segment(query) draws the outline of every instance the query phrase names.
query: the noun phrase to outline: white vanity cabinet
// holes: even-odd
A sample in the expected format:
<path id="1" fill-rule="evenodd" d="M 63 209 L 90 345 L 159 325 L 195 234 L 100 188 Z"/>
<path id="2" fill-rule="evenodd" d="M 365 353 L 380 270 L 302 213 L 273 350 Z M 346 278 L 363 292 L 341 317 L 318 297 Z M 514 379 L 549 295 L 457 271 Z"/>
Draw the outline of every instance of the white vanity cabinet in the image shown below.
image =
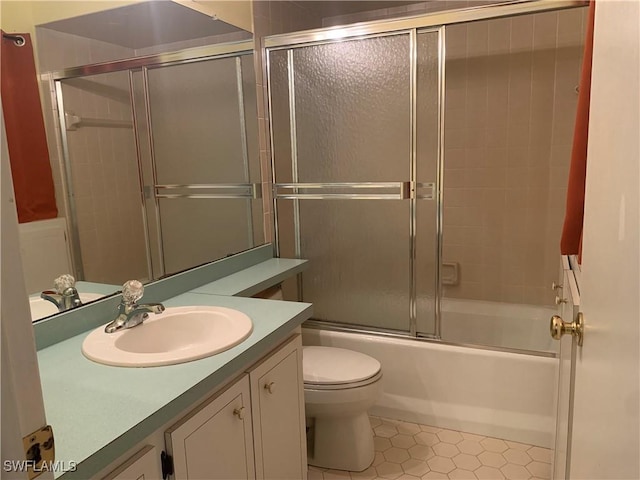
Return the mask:
<path id="1" fill-rule="evenodd" d="M 255 453 L 256 478 L 260 480 L 291 479 L 307 479 L 307 469 L 303 379 L 302 364 L 302 352 L 300 336 L 297 336 L 249 372 L 251 388 L 251 400 Z"/>
<path id="2" fill-rule="evenodd" d="M 197 479 L 225 480 L 230 479 L 246 479 L 255 477 L 250 399 L 249 376 L 245 375 L 222 393 L 193 412 L 165 433 L 165 440 L 169 455 L 173 458 L 174 477 L 176 480 Z"/>
<path id="3" fill-rule="evenodd" d="M 151 445 L 147 445 L 135 454 L 127 461 L 104 478 L 102 480 L 155 480 L 161 478 L 159 459 L 159 453 L 156 447 Z"/>
<path id="4" fill-rule="evenodd" d="M 211 479 L 305 479 L 307 471 L 301 336 L 297 335 L 252 367 L 230 386 L 186 416 L 165 432 L 165 442 L 168 454 L 173 458 L 173 480 Z"/>

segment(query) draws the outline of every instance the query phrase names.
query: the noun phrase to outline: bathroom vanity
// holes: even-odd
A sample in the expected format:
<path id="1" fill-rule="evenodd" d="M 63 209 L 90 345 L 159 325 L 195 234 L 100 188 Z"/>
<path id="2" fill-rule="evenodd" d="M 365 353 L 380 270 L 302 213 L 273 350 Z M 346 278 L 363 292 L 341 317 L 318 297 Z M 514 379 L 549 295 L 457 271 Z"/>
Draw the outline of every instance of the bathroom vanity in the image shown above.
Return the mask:
<path id="1" fill-rule="evenodd" d="M 133 447 L 131 457 L 121 464 L 119 460 L 105 469 L 115 468 L 108 475 L 96 477 L 105 479 L 166 478 L 171 471 L 176 479 L 306 478 L 306 444 L 304 436 L 304 399 L 302 390 L 301 347 L 300 334 L 294 334 L 281 345 L 224 387 L 182 416 L 171 427 L 154 432 L 141 448 Z"/>
<path id="2" fill-rule="evenodd" d="M 248 298 L 241 295 L 253 295 L 301 271 L 306 261 L 300 260 L 272 259 L 270 246 L 258 248 L 232 258 L 221 260 L 205 267 L 206 271 L 195 269 L 147 286 L 143 301 L 160 301 L 168 307 L 201 305 L 231 308 L 248 315 L 253 323 L 253 331 L 247 339 L 230 349 L 209 357 L 181 364 L 146 368 L 115 367 L 96 363 L 83 356 L 81 346 L 90 331 L 108 322 L 119 299 L 111 297 L 35 325 L 42 385 L 47 421 L 53 428 L 56 445 L 56 460 L 66 466 L 77 464 L 76 471 L 56 472 L 56 478 L 164 478 L 187 478 L 306 478 L 306 452 L 300 324 L 312 314 L 311 304 Z"/>

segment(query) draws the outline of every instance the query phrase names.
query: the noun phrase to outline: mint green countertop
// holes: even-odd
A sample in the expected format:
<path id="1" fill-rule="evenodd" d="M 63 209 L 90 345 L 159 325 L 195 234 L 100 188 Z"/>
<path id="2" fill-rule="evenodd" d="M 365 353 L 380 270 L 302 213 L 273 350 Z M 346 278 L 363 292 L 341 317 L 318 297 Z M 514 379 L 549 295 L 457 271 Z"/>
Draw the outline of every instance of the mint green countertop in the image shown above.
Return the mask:
<path id="1" fill-rule="evenodd" d="M 56 460 L 79 463 L 77 471 L 64 474 L 63 478 L 90 478 L 136 444 L 181 413 L 203 399 L 214 390 L 258 360 L 281 342 L 313 312 L 311 304 L 203 294 L 218 288 L 226 293 L 232 290 L 234 282 L 241 283 L 239 273 L 164 301 L 165 306 L 212 305 L 233 308 L 245 313 L 253 320 L 254 330 L 248 339 L 231 349 L 207 358 L 177 365 L 145 368 L 131 368 L 107 366 L 92 362 L 82 355 L 81 346 L 88 331 L 39 350 L 38 357 L 47 421 L 54 428 L 56 443 Z M 259 272 L 269 266 L 260 264 L 245 270 L 255 269 L 250 275 L 255 275 L 252 285 L 260 285 Z M 244 284 L 237 292 L 246 291 L 250 286 Z"/>
<path id="2" fill-rule="evenodd" d="M 298 273 L 302 272 L 308 262 L 307 260 L 293 259 L 272 258 L 240 271 L 192 290 L 192 292 L 218 295 L 251 296 Z"/>

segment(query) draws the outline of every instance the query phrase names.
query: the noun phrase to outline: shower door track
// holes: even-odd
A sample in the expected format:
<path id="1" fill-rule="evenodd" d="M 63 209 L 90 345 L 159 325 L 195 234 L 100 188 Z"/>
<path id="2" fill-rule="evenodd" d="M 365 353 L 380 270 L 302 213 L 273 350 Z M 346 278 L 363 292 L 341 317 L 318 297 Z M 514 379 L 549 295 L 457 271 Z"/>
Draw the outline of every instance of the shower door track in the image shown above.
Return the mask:
<path id="1" fill-rule="evenodd" d="M 424 334 L 412 335 L 406 331 L 402 331 L 387 329 L 365 325 L 351 325 L 330 321 L 314 319 L 313 318 L 304 322 L 303 327 L 311 329 L 358 334 L 371 335 L 393 339 L 417 341 L 428 343 L 451 346 L 518 354 L 549 358 L 557 358 L 557 354 L 553 352 L 486 345 L 446 341 L 431 335 Z"/>
<path id="2" fill-rule="evenodd" d="M 265 38 L 264 42 L 266 50 L 288 49 L 339 41 L 349 38 L 355 38 L 430 27 L 439 27 L 448 25 L 500 18 L 568 9 L 589 6 L 589 0 L 520 0 L 476 7 L 437 12 L 401 18 L 358 23 L 353 25 L 329 27 L 271 36 Z"/>

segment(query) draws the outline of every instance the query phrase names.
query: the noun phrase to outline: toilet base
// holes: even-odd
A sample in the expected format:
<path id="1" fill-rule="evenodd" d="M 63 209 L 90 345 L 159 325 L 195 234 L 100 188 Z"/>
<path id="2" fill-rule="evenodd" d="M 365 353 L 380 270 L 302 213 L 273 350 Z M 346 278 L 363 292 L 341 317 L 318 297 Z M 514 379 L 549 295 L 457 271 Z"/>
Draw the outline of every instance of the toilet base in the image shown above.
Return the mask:
<path id="1" fill-rule="evenodd" d="M 345 416 L 316 417 L 314 426 L 313 451 L 308 453 L 308 463 L 313 466 L 338 470 L 359 471 L 365 470 L 372 464 L 375 455 L 372 430 L 367 412 L 363 412 L 354 416 L 344 417 Z"/>

